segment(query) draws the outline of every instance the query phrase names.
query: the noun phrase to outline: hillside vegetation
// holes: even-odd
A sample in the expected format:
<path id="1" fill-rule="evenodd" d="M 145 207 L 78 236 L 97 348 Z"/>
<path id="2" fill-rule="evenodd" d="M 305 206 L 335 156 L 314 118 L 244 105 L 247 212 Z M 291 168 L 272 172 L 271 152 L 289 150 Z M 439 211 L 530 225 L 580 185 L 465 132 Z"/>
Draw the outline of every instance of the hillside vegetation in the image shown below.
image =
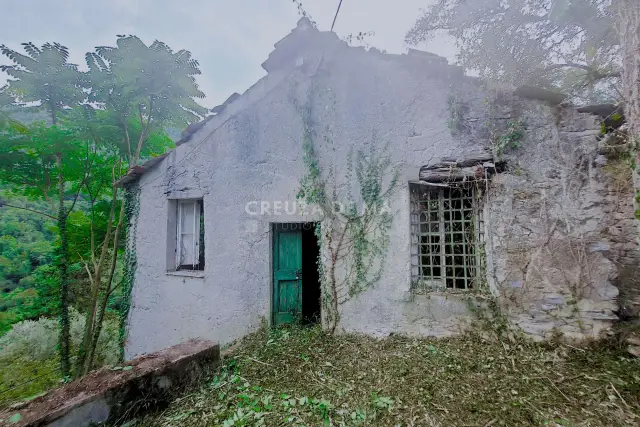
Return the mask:
<path id="1" fill-rule="evenodd" d="M 39 214 L 2 205 L 0 209 L 0 336 L 6 333 L 14 323 L 24 320 L 36 318 L 44 314 L 53 314 L 52 299 L 48 302 L 50 296 L 48 286 L 52 280 L 46 278 L 51 274 L 51 265 L 53 261 L 53 246 L 55 239 L 55 232 L 53 221 Z M 46 203 L 29 201 L 25 198 L 0 192 L 0 202 L 46 212 L 47 208 Z"/>

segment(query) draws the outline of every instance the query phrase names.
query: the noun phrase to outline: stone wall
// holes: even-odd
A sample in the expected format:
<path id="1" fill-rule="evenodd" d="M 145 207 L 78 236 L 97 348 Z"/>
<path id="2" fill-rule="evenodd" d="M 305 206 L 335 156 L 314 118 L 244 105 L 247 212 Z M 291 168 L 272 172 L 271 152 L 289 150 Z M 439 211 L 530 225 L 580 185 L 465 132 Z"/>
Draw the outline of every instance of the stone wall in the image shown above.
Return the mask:
<path id="1" fill-rule="evenodd" d="M 634 239 L 632 195 L 629 167 L 616 158 L 611 159 L 599 154 L 600 124 L 595 116 L 577 113 L 574 108 L 548 107 L 529 103 L 515 107 L 519 118 L 526 130 L 517 148 L 507 148 L 502 160 L 506 161 L 506 170 L 492 179 L 488 196 L 488 251 L 492 255 L 488 273 L 503 310 L 512 323 L 534 337 L 549 338 L 555 331 L 569 338 L 596 337 L 617 318 L 619 292 L 617 288 L 625 278 L 620 275 L 627 268 L 635 268 L 638 259 Z"/>

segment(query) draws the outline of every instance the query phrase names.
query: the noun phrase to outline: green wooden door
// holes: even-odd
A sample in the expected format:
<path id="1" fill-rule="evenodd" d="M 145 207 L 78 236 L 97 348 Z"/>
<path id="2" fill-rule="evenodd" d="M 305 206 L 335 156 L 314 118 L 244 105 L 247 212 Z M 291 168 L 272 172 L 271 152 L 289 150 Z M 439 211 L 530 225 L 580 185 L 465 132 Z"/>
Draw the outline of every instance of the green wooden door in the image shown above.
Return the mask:
<path id="1" fill-rule="evenodd" d="M 301 312 L 302 308 L 302 279 L 301 275 L 302 261 L 302 236 L 301 231 L 293 231 L 279 230 L 277 226 L 274 231 L 273 270 L 274 277 L 273 281 L 274 285 L 273 296 L 273 318 L 275 326 L 287 323 L 292 323 Z"/>

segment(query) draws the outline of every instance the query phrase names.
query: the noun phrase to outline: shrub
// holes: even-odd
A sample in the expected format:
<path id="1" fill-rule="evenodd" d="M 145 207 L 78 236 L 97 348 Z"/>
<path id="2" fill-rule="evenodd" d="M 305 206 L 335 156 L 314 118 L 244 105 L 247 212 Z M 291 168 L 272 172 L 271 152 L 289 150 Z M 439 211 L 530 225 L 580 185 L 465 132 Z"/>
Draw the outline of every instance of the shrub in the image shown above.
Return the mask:
<path id="1" fill-rule="evenodd" d="M 58 323 L 56 319 L 42 318 L 36 321 L 28 320 L 16 323 L 10 331 L 0 339 L 0 359 L 17 359 L 43 361 L 54 357 L 56 353 L 57 338 L 58 332 Z"/>
<path id="2" fill-rule="evenodd" d="M 23 361 L 42 361 L 55 358 L 57 353 L 57 342 L 59 330 L 57 319 L 43 318 L 36 320 L 28 320 L 16 323 L 10 331 L 0 339 L 0 361 L 8 359 L 12 360 L 19 359 Z M 97 365 L 114 364 L 118 362 L 118 326 L 116 321 L 111 319 L 105 319 L 99 342 L 95 361 Z M 70 328 L 72 345 L 77 348 L 81 341 L 84 333 L 85 317 L 77 311 L 72 308 L 71 313 L 71 323 Z"/>
<path id="3" fill-rule="evenodd" d="M 10 331 L 0 338 L 0 404 L 0 408 L 14 401 L 26 398 L 56 386 L 61 381 L 59 367 L 59 360 L 57 352 L 57 343 L 59 331 L 58 319 L 42 317 L 37 320 L 27 320 L 16 323 Z M 94 363 L 98 366 L 117 363 L 119 354 L 118 341 L 118 321 L 114 318 L 107 318 L 104 323 L 98 343 L 98 347 Z M 72 350 L 77 349 L 82 339 L 86 318 L 75 309 L 71 309 L 71 322 L 70 327 Z"/>
<path id="4" fill-rule="evenodd" d="M 118 338 L 119 328 L 117 320 L 106 317 L 103 323 L 101 333 L 98 342 L 98 346 L 95 357 L 94 364 L 98 366 L 118 364 L 119 352 Z M 83 337 L 86 320 L 86 318 L 75 310 L 72 310 L 71 317 L 70 332 L 72 345 L 76 350 L 80 345 Z"/>

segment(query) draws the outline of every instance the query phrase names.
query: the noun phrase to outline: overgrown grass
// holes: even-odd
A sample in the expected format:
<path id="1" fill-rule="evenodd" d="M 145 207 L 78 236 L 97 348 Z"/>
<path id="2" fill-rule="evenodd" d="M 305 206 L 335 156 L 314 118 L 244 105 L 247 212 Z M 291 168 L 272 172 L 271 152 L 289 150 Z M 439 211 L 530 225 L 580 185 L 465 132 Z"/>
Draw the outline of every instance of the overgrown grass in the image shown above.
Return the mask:
<path id="1" fill-rule="evenodd" d="M 59 359 L 57 349 L 57 340 L 59 333 L 59 323 L 57 319 L 43 317 L 37 320 L 28 320 L 16 323 L 10 331 L 0 338 L 0 409 L 22 400 L 27 400 L 48 390 L 63 384 L 59 365 Z M 117 323 L 111 319 L 106 319 L 100 338 L 96 360 L 96 366 L 101 366 L 107 364 L 115 364 L 118 360 Z M 85 317 L 73 309 L 71 315 L 71 337 L 72 349 L 74 353 L 80 343 L 84 329 Z"/>
<path id="2" fill-rule="evenodd" d="M 560 344 L 536 344 L 515 338 L 483 338 L 476 334 L 442 340 L 395 337 L 380 340 L 354 335 L 331 336 L 316 328 L 292 328 L 263 330 L 244 339 L 225 361 L 216 376 L 204 384 L 201 389 L 177 399 L 162 413 L 146 417 L 141 424 L 147 426 L 236 426 L 253 425 L 282 426 L 346 425 L 405 426 L 488 426 L 548 425 L 573 426 L 636 426 L 640 424 L 640 361 L 627 356 L 621 346 L 599 344 L 579 349 Z"/>
<path id="3" fill-rule="evenodd" d="M 33 397 L 38 396 L 46 391 L 57 386 L 61 385 L 61 378 L 59 368 L 59 362 L 57 358 L 51 358 L 43 361 L 29 360 L 13 360 L 0 359 L 0 396 L 0 408 L 4 407 L 19 400 L 28 400 Z"/>

